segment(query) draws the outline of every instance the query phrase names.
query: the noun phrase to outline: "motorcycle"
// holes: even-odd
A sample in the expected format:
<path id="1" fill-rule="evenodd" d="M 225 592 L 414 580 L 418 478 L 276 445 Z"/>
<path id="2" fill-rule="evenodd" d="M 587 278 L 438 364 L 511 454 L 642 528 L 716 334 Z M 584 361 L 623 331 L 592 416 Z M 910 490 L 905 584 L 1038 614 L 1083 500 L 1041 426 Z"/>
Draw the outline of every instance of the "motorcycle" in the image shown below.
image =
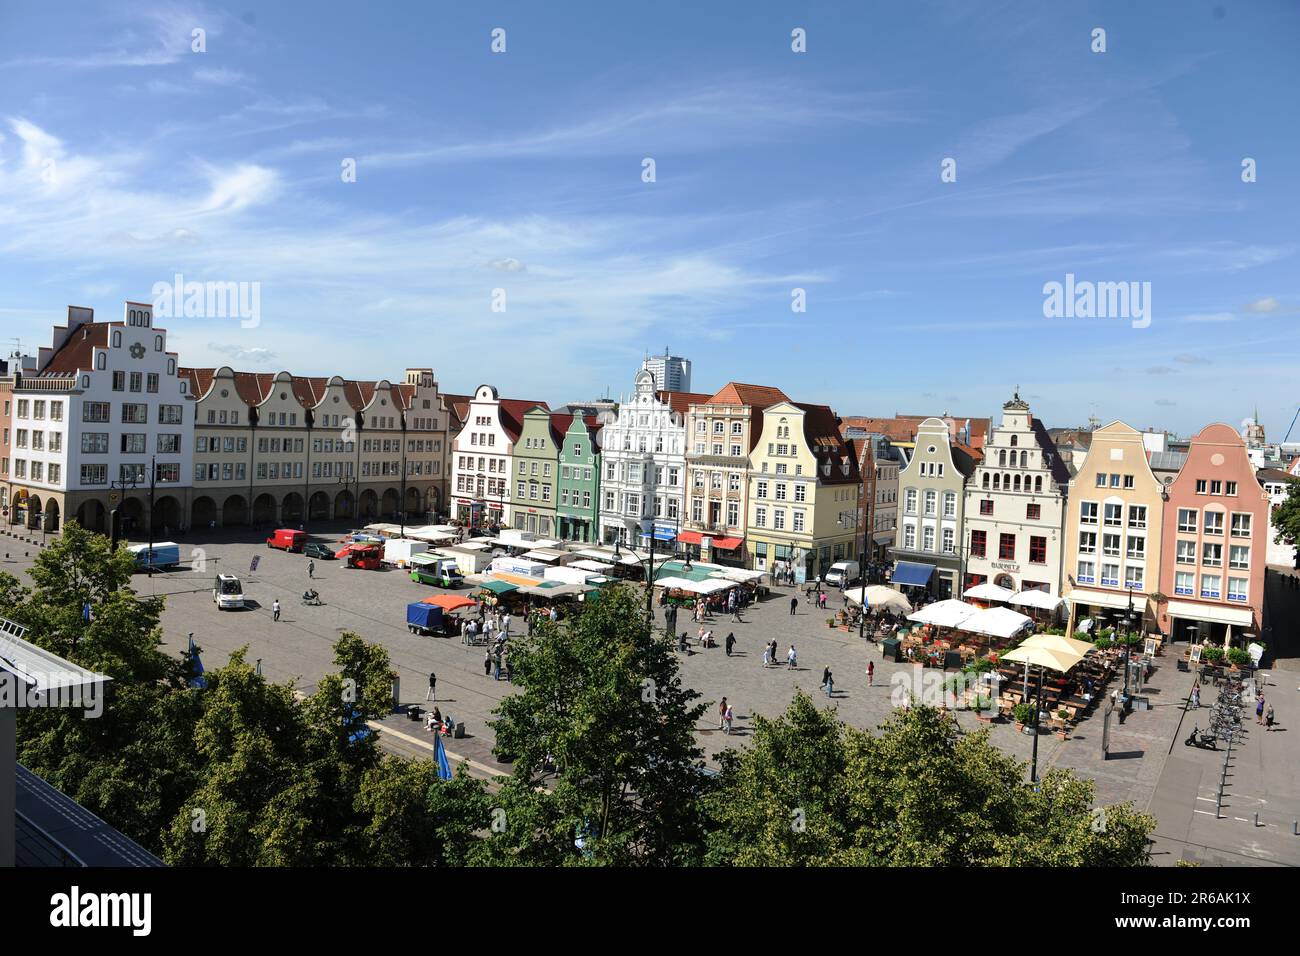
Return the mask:
<path id="1" fill-rule="evenodd" d="M 1217 750 L 1217 737 L 1212 731 L 1202 731 L 1195 725 L 1185 742 L 1185 746 L 1193 746 L 1205 749 Z"/>

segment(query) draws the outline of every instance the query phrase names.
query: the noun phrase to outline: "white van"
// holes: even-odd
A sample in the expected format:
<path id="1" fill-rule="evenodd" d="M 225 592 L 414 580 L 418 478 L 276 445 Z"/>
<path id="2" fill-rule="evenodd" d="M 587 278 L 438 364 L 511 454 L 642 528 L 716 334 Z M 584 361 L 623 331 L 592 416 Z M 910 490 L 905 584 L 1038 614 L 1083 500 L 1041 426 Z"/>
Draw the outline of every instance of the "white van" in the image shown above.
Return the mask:
<path id="1" fill-rule="evenodd" d="M 232 609 L 241 609 L 245 607 L 245 600 L 240 579 L 236 576 L 231 574 L 219 574 L 216 579 L 213 591 L 213 599 L 219 610 Z"/>
<path id="2" fill-rule="evenodd" d="M 833 564 L 825 575 L 825 583 L 829 586 L 835 588 L 843 588 L 858 578 L 860 574 L 860 564 L 856 561 L 841 561 Z"/>

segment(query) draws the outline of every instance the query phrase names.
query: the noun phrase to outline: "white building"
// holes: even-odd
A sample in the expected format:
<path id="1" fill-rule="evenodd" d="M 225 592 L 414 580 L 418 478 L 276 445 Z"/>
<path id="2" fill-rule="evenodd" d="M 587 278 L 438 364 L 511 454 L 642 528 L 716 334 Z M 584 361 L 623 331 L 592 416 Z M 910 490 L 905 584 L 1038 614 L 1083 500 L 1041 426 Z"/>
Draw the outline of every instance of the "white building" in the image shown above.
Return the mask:
<path id="1" fill-rule="evenodd" d="M 670 355 L 666 348 L 663 356 L 648 356 L 643 361 L 642 370 L 651 372 L 659 389 L 668 392 L 689 392 L 691 383 L 691 363 L 688 359 Z"/>
<path id="2" fill-rule="evenodd" d="M 51 347 L 40 349 L 35 375 L 23 375 L 13 386 L 13 459 L 9 477 L 10 523 L 55 530 L 68 515 L 92 530 L 108 530 L 107 515 L 116 507 L 125 533 L 143 533 L 150 521 L 148 502 L 153 484 L 152 526 L 158 534 L 180 526 L 188 512 L 192 466 L 193 404 L 188 378 L 178 375 L 177 356 L 167 350 L 166 331 L 153 327 L 151 304 L 126 302 L 122 322 L 94 322 L 93 309 L 69 306 L 67 326 L 55 326 Z"/>
<path id="3" fill-rule="evenodd" d="M 1300 480 L 1287 472 L 1274 468 L 1266 468 L 1258 471 L 1257 477 L 1269 500 L 1270 516 L 1270 524 L 1268 533 L 1266 562 L 1268 565 L 1292 568 L 1296 567 L 1297 548 L 1295 544 L 1275 543 L 1277 531 L 1271 520 L 1272 512 L 1288 497 L 1290 485 Z"/>
<path id="4" fill-rule="evenodd" d="M 654 373 L 643 368 L 635 375 L 633 396 L 620 404 L 617 415 L 602 426 L 600 439 L 603 471 L 600 484 L 599 536 L 603 544 L 621 540 L 638 547 L 648 547 L 654 523 L 679 529 L 683 513 L 686 478 L 686 412 L 691 402 L 706 400 L 708 396 L 657 390 L 658 379 Z"/>
<path id="5" fill-rule="evenodd" d="M 450 502 L 452 517 L 469 527 L 501 526 L 509 528 L 512 524 L 509 481 L 512 475 L 514 447 L 522 432 L 524 414 L 533 407 L 550 408 L 545 402 L 501 399 L 493 385 L 478 386 L 460 417 L 461 428 L 452 441 Z"/>
<path id="6" fill-rule="evenodd" d="M 1028 405 L 1017 395 L 1003 406 L 1002 424 L 991 431 L 983 450 L 984 456 L 966 490 L 965 520 L 968 550 L 967 572 L 970 585 L 988 581 L 1013 591 L 1039 589 L 1060 596 L 1066 497 L 1070 476 L 1044 426 L 1031 415 Z"/>

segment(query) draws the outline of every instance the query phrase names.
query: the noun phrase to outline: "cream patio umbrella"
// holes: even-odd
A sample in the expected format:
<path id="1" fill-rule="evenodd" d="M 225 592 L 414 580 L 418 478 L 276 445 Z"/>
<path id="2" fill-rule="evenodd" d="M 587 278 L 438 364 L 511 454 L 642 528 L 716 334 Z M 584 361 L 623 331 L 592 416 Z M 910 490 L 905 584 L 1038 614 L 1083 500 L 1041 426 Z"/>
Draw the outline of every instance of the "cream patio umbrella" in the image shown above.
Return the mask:
<path id="1" fill-rule="evenodd" d="M 1084 655 L 1078 652 L 1070 653 L 1041 646 L 1033 646 L 1026 642 L 999 659 L 1023 663 L 1025 667 L 1026 692 L 1028 667 L 1032 665 L 1040 668 L 1038 684 L 1038 698 L 1034 712 L 1034 733 L 1031 774 L 1031 783 L 1037 783 L 1038 727 L 1042 704 L 1043 668 L 1052 669 L 1064 674 L 1083 659 Z"/>
<path id="2" fill-rule="evenodd" d="M 1026 639 L 1020 646 L 1040 647 L 1068 654 L 1077 654 L 1085 656 L 1095 650 L 1095 646 L 1088 642 L 1059 635 L 1043 634 L 1036 634 Z"/>
<path id="3" fill-rule="evenodd" d="M 902 614 L 906 614 L 912 611 L 912 605 L 905 595 L 898 591 L 891 588 L 879 585 L 846 589 L 845 594 L 849 601 L 858 604 L 864 604 L 870 608 L 891 608 Z"/>

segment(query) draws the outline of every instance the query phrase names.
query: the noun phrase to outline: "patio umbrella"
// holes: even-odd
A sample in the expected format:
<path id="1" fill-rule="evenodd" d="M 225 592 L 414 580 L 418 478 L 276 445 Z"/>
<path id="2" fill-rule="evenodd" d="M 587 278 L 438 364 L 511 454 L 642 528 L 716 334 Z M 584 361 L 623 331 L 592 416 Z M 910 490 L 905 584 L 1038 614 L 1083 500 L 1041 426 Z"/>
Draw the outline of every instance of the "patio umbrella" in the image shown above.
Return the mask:
<path id="1" fill-rule="evenodd" d="M 891 588 L 879 585 L 846 589 L 845 596 L 851 603 L 861 604 L 871 608 L 893 608 L 903 615 L 912 611 L 912 604 L 902 593 Z"/>
<path id="2" fill-rule="evenodd" d="M 979 600 L 1007 602 L 1015 595 L 1013 591 L 990 582 L 983 582 L 964 591 L 962 596 Z"/>
<path id="3" fill-rule="evenodd" d="M 1025 665 L 1025 685 L 1027 697 L 1027 675 L 1029 666 L 1034 665 L 1040 668 L 1038 687 L 1038 699 L 1035 709 L 1034 733 L 1031 781 L 1037 783 L 1038 718 L 1042 705 L 1042 669 L 1047 668 L 1064 673 L 1083 659 L 1084 655 L 1076 652 L 1072 654 L 1039 646 L 1027 646 L 1027 642 L 1005 655 L 1000 659 L 1021 662 Z"/>
<path id="4" fill-rule="evenodd" d="M 1027 646 L 1040 647 L 1068 654 L 1079 654 L 1085 656 L 1095 650 L 1095 646 L 1088 642 L 1066 637 L 1061 635 L 1038 634 L 1026 639 L 1021 646 Z"/>

